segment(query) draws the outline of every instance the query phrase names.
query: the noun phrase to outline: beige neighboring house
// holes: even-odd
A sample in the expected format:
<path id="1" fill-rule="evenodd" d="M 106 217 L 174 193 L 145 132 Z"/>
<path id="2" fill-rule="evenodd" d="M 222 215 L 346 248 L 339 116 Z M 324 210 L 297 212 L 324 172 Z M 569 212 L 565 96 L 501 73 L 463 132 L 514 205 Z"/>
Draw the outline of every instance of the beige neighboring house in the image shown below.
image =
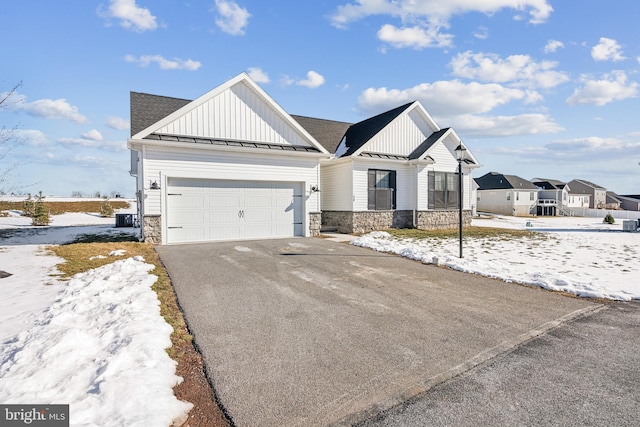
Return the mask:
<path id="1" fill-rule="evenodd" d="M 481 177 L 474 179 L 478 185 L 477 196 L 477 208 L 478 212 L 483 212 L 514 216 L 532 216 L 536 215 L 538 200 L 538 188 L 531 182 L 522 178 L 512 175 L 507 175 L 495 172 L 490 172 Z"/>

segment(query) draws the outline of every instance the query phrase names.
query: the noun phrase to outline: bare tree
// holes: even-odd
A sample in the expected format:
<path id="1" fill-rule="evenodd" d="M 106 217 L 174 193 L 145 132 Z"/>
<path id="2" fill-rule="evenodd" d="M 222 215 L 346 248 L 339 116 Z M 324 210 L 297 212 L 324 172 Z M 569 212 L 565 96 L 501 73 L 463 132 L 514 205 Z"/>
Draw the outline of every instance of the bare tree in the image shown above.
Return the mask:
<path id="1" fill-rule="evenodd" d="M 9 153 L 23 142 L 24 142 L 17 134 L 18 125 L 8 128 L 4 124 L 0 129 L 0 195 L 5 194 L 13 189 L 10 182 L 10 178 L 16 171 L 20 164 L 14 161 L 10 161 Z M 13 98 L 17 90 L 23 83 L 19 82 L 12 87 L 8 92 L 4 93 L 0 92 L 0 112 L 14 104 L 20 102 L 20 99 L 16 100 Z"/>

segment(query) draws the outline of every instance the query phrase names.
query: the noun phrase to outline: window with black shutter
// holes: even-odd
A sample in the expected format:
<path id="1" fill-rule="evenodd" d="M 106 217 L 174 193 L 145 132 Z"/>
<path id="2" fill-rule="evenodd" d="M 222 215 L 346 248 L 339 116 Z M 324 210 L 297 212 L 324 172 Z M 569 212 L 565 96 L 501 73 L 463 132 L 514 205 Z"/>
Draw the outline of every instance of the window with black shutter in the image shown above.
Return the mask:
<path id="1" fill-rule="evenodd" d="M 393 210 L 396 206 L 396 171 L 386 170 L 368 169 L 368 210 Z"/>
<path id="2" fill-rule="evenodd" d="M 428 174 L 428 209 L 433 210 L 443 210 L 458 209 L 458 173 L 452 173 L 429 171 Z"/>

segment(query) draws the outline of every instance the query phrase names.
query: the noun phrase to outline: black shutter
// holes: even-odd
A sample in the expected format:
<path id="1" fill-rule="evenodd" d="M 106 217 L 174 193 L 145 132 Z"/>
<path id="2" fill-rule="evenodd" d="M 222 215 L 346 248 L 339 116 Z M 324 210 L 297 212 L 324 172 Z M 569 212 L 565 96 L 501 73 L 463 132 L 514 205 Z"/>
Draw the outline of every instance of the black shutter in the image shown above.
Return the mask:
<path id="1" fill-rule="evenodd" d="M 428 174 L 428 209 L 431 210 L 435 210 L 435 172 L 433 171 L 429 171 Z"/>
<path id="2" fill-rule="evenodd" d="M 376 210 L 376 171 L 371 169 L 368 172 L 368 210 Z"/>
<path id="3" fill-rule="evenodd" d="M 389 178 L 389 186 L 391 190 L 391 204 L 390 209 L 394 210 L 395 208 L 396 210 L 396 198 L 397 188 L 396 184 L 397 180 L 396 175 L 397 175 L 396 171 L 390 171 Z"/>

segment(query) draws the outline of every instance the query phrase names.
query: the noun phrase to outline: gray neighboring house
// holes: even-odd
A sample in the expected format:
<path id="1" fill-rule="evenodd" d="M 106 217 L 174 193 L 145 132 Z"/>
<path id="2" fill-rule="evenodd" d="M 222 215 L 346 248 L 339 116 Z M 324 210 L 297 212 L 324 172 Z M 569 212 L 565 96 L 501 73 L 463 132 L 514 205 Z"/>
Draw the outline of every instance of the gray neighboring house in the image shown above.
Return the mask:
<path id="1" fill-rule="evenodd" d="M 607 202 L 607 192 L 606 188 L 585 180 L 579 179 L 574 179 L 568 183 L 571 190 L 570 195 L 589 195 L 589 208 L 596 209 L 605 209 Z"/>
<path id="2" fill-rule="evenodd" d="M 606 201 L 605 208 L 608 209 L 618 210 L 621 209 L 621 204 L 622 204 L 621 200 L 617 194 L 612 191 L 607 191 L 606 194 Z"/>
<path id="3" fill-rule="evenodd" d="M 621 202 L 621 209 L 629 211 L 640 211 L 640 195 L 616 195 Z"/>
<path id="4" fill-rule="evenodd" d="M 538 187 L 529 181 L 514 175 L 507 175 L 495 172 L 490 172 L 481 177 L 474 179 L 478 185 L 477 198 L 477 211 L 484 212 L 515 216 L 531 216 L 536 214 L 538 202 Z"/>

